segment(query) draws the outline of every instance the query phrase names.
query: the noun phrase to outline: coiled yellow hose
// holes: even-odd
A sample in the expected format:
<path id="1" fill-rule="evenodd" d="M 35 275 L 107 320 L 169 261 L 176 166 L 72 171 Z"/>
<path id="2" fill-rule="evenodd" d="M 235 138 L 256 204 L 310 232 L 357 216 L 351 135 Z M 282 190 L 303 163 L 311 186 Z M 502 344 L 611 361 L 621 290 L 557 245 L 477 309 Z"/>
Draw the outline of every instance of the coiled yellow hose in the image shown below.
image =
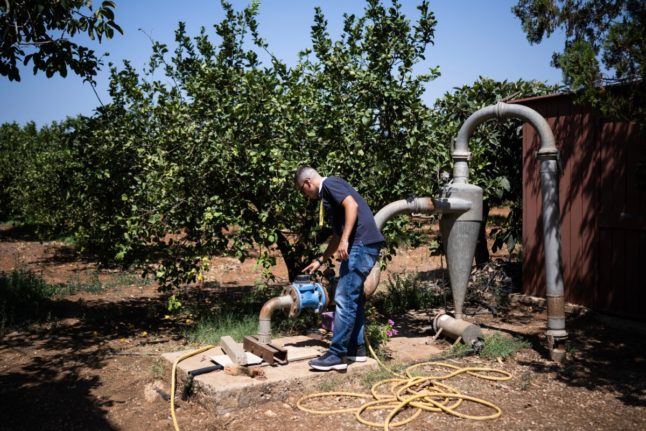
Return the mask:
<path id="1" fill-rule="evenodd" d="M 303 396 L 297 402 L 297 407 L 301 410 L 310 413 L 324 415 L 354 412 L 356 419 L 362 424 L 373 427 L 382 428 L 387 431 L 392 427 L 404 425 L 416 419 L 422 411 L 437 412 L 444 412 L 460 418 L 475 420 L 490 420 L 499 417 L 502 412 L 500 408 L 489 401 L 461 394 L 458 390 L 440 381 L 449 379 L 464 374 L 487 380 L 496 381 L 510 380 L 512 376 L 507 372 L 490 368 L 467 367 L 461 368 L 451 364 L 439 362 L 425 362 L 413 365 L 404 370 L 404 375 L 396 373 L 387 367 L 379 360 L 371 346 L 367 344 L 371 354 L 381 367 L 396 377 L 379 381 L 371 387 L 370 394 L 347 392 L 327 392 L 315 393 Z M 304 405 L 305 401 L 327 397 L 338 397 L 340 396 L 371 400 L 358 407 L 352 407 L 328 410 L 316 409 Z M 492 410 L 491 414 L 477 416 L 462 413 L 456 409 L 465 401 L 479 404 Z M 448 368 L 450 372 L 439 376 L 413 376 L 411 371 L 424 366 L 428 366 Z M 361 415 L 368 410 L 389 410 L 384 422 L 379 423 L 366 420 Z M 415 409 L 411 416 L 398 422 L 393 422 L 393 418 L 408 406 Z M 389 384 L 390 393 L 381 393 L 376 389 Z"/>

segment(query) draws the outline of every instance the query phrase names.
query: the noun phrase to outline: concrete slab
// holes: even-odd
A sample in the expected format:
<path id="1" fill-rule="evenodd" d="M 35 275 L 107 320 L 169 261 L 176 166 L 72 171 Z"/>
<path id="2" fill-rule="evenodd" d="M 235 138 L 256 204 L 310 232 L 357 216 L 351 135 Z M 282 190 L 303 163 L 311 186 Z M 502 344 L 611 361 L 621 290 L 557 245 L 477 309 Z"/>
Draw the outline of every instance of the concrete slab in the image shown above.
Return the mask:
<path id="1" fill-rule="evenodd" d="M 233 376 L 221 371 L 213 372 L 195 377 L 194 382 L 194 398 L 206 408 L 218 414 L 223 414 L 240 408 L 275 400 L 285 400 L 290 393 L 313 390 L 325 379 L 339 372 L 319 372 L 311 370 L 307 363 L 309 358 L 327 350 L 328 346 L 326 342 L 309 338 L 305 336 L 277 338 L 271 342 L 288 350 L 288 364 L 284 366 L 262 366 L 265 375 L 263 379 L 240 375 Z M 183 361 L 178 366 L 178 390 L 176 397 L 180 395 L 189 371 L 211 365 L 210 357 L 223 354 L 221 347 L 215 347 Z M 346 373 L 350 375 L 376 369 L 379 365 L 370 357 L 367 362 L 350 364 Z M 169 371 L 175 359 L 191 350 L 163 354 L 162 356 Z M 301 360 L 293 360 L 289 358 L 298 358 Z"/>

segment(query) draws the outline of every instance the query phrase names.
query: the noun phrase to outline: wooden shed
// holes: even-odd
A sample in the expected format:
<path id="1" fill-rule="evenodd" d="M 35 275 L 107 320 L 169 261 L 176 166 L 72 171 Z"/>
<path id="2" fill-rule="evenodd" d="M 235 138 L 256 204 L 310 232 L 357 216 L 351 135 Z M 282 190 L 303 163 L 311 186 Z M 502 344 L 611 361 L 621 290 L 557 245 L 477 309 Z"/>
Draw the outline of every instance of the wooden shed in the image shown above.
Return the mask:
<path id="1" fill-rule="evenodd" d="M 565 297 L 567 302 L 583 305 L 595 310 L 624 317 L 646 320 L 646 192 L 636 184 L 636 173 L 639 161 L 646 151 L 646 140 L 634 124 L 606 121 L 590 108 L 574 104 L 572 95 L 561 94 L 514 101 L 536 110 L 546 118 L 554 133 L 562 164 L 562 175 L 559 182 L 562 254 Z M 537 134 L 529 124 L 524 124 L 523 132 L 523 294 L 545 296 L 545 285 L 539 163 L 534 155 L 540 146 Z"/>

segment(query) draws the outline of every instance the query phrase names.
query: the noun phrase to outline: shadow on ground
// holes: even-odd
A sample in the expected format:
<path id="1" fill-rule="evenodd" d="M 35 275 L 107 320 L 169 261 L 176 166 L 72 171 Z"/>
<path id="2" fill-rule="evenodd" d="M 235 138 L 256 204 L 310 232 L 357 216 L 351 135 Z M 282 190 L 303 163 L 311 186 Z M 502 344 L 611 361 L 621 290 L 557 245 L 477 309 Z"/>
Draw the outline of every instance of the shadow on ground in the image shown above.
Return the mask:
<path id="1" fill-rule="evenodd" d="M 619 399 L 628 406 L 646 406 L 646 342 L 643 337 L 632 331 L 612 328 L 590 316 L 583 316 L 568 320 L 568 331 L 569 339 L 567 345 L 569 359 L 562 367 L 551 363 L 527 362 L 536 373 L 555 373 L 557 379 L 571 386 L 582 387 L 592 390 L 604 390 L 616 392 Z"/>
<path id="2" fill-rule="evenodd" d="M 97 389 L 109 383 L 107 379 L 124 377 L 108 375 L 109 362 L 126 355 L 158 357 L 153 351 L 154 345 L 171 342 L 176 346 L 183 344 L 185 332 L 188 328 L 183 317 L 166 319 L 167 293 L 112 302 L 105 300 L 51 300 L 47 305 L 49 316 L 45 322 L 7 330 L 0 338 L 0 361 L 3 365 L 0 377 L 0 430 L 111 430 L 117 428 L 107 420 L 108 407 L 131 402 L 133 394 L 123 393 L 107 398 L 97 397 Z M 213 287 L 194 290 L 181 297 L 187 301 L 209 301 L 222 307 L 240 300 L 240 292 L 249 291 L 250 287 L 242 288 L 237 292 L 228 294 Z"/>

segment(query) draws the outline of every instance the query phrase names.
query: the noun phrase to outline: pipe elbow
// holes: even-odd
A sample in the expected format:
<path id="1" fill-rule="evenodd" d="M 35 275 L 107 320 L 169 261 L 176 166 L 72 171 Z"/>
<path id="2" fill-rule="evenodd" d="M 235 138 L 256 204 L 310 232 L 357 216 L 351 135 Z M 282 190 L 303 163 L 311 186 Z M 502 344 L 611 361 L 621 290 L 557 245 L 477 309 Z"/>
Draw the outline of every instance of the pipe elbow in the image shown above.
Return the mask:
<path id="1" fill-rule="evenodd" d="M 504 118 L 517 117 L 523 119 L 534 127 L 538 134 L 540 139 L 540 148 L 537 154 L 540 159 L 554 159 L 559 156 L 552 130 L 545 118 L 536 111 L 524 105 L 510 104 L 500 102 L 495 105 L 500 118 Z"/>
<path id="2" fill-rule="evenodd" d="M 274 311 L 278 309 L 283 309 L 288 308 L 292 305 L 292 300 L 291 296 L 287 295 L 272 298 L 265 303 L 261 309 L 259 317 L 260 320 L 271 320 L 271 317 Z"/>
<path id="3" fill-rule="evenodd" d="M 420 198 L 404 199 L 390 203 L 377 212 L 374 217 L 378 229 L 381 230 L 387 221 L 393 217 L 403 213 L 427 212 L 432 212 L 435 210 L 433 199 L 429 197 L 422 197 Z"/>

